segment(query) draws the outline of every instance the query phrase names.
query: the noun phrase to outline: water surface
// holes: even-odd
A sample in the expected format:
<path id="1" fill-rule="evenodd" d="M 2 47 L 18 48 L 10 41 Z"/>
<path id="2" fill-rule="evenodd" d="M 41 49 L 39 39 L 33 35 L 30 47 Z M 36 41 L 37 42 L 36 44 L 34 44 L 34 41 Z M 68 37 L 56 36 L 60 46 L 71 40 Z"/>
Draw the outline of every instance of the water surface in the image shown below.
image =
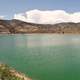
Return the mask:
<path id="1" fill-rule="evenodd" d="M 34 80 L 80 80 L 80 35 L 67 35 L 49 34 L 28 34 L 26 35 L 0 35 L 0 62 L 5 63 L 24 73 L 30 77 Z"/>

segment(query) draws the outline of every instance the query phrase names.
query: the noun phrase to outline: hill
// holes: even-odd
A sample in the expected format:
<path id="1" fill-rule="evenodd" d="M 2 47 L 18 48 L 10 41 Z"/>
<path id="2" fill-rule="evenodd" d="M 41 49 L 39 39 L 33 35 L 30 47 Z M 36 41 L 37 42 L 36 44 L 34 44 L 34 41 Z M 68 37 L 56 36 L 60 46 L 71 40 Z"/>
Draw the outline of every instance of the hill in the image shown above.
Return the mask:
<path id="1" fill-rule="evenodd" d="M 74 23 L 70 22 L 66 23 L 50 24 L 37 24 L 25 22 L 18 20 L 12 19 L 14 20 L 0 20 L 0 34 L 19 34 L 34 33 L 62 33 L 60 34 L 69 33 L 80 33 L 80 23 Z"/>

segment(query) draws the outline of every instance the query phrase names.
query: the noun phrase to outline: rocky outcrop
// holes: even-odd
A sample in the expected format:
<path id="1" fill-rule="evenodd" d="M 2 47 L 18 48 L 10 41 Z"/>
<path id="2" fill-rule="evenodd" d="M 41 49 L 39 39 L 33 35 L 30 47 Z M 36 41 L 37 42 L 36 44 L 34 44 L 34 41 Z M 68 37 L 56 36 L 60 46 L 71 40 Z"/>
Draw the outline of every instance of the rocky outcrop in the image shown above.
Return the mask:
<path id="1" fill-rule="evenodd" d="M 70 23 L 72 22 L 66 23 L 61 23 L 52 25 L 50 24 L 37 24 L 25 22 L 18 20 L 0 20 L 0 33 L 3 34 L 3 33 L 6 34 L 6 33 L 9 34 L 14 34 L 25 33 L 23 34 L 30 33 L 63 33 L 61 34 L 68 33 L 80 33 L 80 23 Z"/>
<path id="2" fill-rule="evenodd" d="M 0 64 L 0 80 L 33 80 L 27 77 L 23 74 L 19 72 L 18 72 L 15 70 L 11 68 L 4 64 Z"/>

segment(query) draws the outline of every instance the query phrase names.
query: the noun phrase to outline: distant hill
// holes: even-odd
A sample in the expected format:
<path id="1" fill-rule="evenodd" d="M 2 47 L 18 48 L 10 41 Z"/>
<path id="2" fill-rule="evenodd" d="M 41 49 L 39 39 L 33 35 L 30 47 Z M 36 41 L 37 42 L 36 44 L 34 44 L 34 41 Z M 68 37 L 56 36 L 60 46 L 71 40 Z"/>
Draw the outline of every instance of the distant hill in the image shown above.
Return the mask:
<path id="1" fill-rule="evenodd" d="M 25 22 L 18 20 L 12 19 L 14 20 L 0 20 L 0 34 L 19 34 L 34 33 L 62 33 L 60 34 L 69 33 L 80 33 L 80 23 L 74 23 L 70 22 L 66 23 L 50 24 L 38 24 Z"/>

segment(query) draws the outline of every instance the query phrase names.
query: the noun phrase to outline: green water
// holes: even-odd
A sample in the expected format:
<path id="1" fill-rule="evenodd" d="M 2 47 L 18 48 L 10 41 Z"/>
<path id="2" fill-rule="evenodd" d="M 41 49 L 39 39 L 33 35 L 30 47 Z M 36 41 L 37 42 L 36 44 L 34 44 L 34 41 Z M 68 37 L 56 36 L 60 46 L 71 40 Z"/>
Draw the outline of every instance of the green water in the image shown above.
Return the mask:
<path id="1" fill-rule="evenodd" d="M 49 34 L 28 34 L 26 35 L 0 35 L 0 62 L 5 63 L 18 70 L 24 73 L 28 76 L 32 78 L 34 80 L 80 80 L 80 35 L 67 35 Z"/>

